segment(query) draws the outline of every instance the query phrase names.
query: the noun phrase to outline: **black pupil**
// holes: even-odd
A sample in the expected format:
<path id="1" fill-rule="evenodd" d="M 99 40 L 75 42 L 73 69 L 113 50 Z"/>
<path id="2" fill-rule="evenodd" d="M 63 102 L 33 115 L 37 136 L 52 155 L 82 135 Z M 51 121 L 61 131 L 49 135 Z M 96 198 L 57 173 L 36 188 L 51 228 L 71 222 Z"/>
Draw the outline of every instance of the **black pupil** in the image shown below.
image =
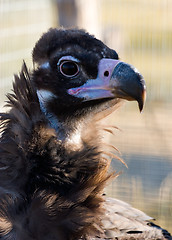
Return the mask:
<path id="1" fill-rule="evenodd" d="M 73 76 L 77 74 L 78 72 L 78 67 L 76 63 L 72 62 L 65 62 L 63 63 L 62 64 L 61 69 L 62 73 L 68 76 Z"/>

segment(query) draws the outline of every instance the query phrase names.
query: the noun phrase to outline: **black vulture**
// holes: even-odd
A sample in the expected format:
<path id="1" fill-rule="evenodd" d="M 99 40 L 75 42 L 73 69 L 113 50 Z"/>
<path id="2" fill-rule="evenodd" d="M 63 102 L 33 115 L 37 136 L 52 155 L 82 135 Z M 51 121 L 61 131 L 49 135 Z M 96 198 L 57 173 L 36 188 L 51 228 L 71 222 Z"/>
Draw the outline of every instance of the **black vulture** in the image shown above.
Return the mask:
<path id="1" fill-rule="evenodd" d="M 134 67 L 119 60 L 118 54 L 93 36 L 83 30 L 73 29 L 68 30 L 60 29 L 49 29 L 38 41 L 33 50 L 33 70 L 29 71 L 24 62 L 20 74 L 15 76 L 12 93 L 8 94 L 7 105 L 10 109 L 1 115 L 0 168 L 0 240 L 44 240 L 111 239 L 172 239 L 168 232 L 151 222 L 151 218 L 144 213 L 119 200 L 109 198 L 104 195 L 104 187 L 115 175 L 109 171 L 110 160 L 105 157 L 102 148 L 99 120 L 113 111 L 122 99 L 137 101 L 140 109 L 142 111 L 145 95 L 145 83 L 143 77 Z"/>

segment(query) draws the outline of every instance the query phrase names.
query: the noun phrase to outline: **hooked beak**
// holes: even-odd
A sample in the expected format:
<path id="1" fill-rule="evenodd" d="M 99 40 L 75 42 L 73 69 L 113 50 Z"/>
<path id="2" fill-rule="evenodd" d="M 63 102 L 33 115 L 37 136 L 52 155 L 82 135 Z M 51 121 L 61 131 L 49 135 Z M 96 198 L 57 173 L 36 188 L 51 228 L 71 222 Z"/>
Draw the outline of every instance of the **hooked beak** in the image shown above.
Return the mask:
<path id="1" fill-rule="evenodd" d="M 86 83 L 79 87 L 68 89 L 68 94 L 79 98 L 83 98 L 85 102 L 86 101 L 108 98 L 120 98 L 125 99 L 131 101 L 135 99 L 138 103 L 140 111 L 142 111 L 146 96 L 146 87 L 145 82 L 142 76 L 133 66 L 118 60 L 104 58 L 100 60 L 98 68 L 98 74 L 96 79 L 88 79 Z"/>

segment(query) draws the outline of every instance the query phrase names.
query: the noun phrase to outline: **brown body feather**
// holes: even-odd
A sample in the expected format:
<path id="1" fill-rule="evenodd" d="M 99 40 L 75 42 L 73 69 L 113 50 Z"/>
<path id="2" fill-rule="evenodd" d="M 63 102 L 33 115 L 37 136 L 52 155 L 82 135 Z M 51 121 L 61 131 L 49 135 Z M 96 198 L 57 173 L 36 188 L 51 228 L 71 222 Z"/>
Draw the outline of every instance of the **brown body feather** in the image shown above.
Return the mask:
<path id="1" fill-rule="evenodd" d="M 0 211 L 0 231 L 4 239 L 61 239 L 78 239 L 82 236 L 99 234 L 103 234 L 101 226 L 100 217 L 103 213 L 102 202 L 103 204 L 102 192 L 106 182 L 112 176 L 108 174 L 108 160 L 100 157 L 100 153 L 97 146 L 92 146 L 91 142 L 84 143 L 84 147 L 79 151 L 75 152 L 67 152 L 62 143 L 58 141 L 54 129 L 49 127 L 47 121 L 40 111 L 39 104 L 35 91 L 31 84 L 30 77 L 25 65 L 24 64 L 20 77 L 15 76 L 14 89 L 14 93 L 8 95 L 8 106 L 11 108 L 9 113 L 1 114 L 1 126 L 3 130 L 0 148 L 1 152 L 0 163 L 0 182 L 1 188 Z"/>

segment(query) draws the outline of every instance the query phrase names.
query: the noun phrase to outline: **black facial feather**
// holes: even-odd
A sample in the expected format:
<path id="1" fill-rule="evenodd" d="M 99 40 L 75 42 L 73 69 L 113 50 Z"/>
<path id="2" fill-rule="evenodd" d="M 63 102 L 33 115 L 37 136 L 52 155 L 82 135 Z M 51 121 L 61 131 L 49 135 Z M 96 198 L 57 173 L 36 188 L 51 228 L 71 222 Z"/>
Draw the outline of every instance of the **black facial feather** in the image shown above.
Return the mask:
<path id="1" fill-rule="evenodd" d="M 75 51 L 79 46 L 79 53 L 82 54 L 82 49 L 84 49 L 92 54 L 100 55 L 102 57 L 101 58 L 106 56 L 106 57 L 118 59 L 118 57 L 117 53 L 106 46 L 99 40 L 90 35 L 83 30 L 72 29 L 67 31 L 63 29 L 51 29 L 46 33 L 42 35 L 42 36 L 35 46 L 33 50 L 33 61 L 37 63 L 42 63 L 48 59 L 57 51 L 62 52 L 65 46 L 65 48 L 73 46 Z"/>
<path id="2" fill-rule="evenodd" d="M 1 127 L 2 133 L 0 147 L 0 240 L 49 240 L 124 239 L 171 239 L 171 234 L 150 222 L 150 217 L 127 204 L 117 200 L 108 199 L 103 196 L 104 187 L 109 180 L 114 177 L 114 173 L 109 173 L 110 162 L 102 152 L 99 119 L 107 115 L 107 111 L 113 111 L 113 107 L 119 102 L 119 98 L 111 96 L 107 98 L 97 98 L 85 101 L 84 97 L 71 96 L 67 90 L 83 87 L 91 79 L 94 84 L 101 69 L 99 64 L 102 59 L 111 59 L 113 64 L 118 58 L 116 52 L 110 49 L 97 39 L 82 30 L 65 30 L 51 29 L 44 34 L 36 44 L 33 51 L 33 60 L 36 68 L 29 73 L 24 62 L 20 75 L 15 77 L 13 85 L 13 92 L 7 95 L 9 111 L 1 114 Z M 60 71 L 59 62 L 64 57 L 65 61 L 77 62 L 80 72 L 73 77 L 67 76 Z M 140 85 L 137 85 L 140 93 Z M 101 93 L 107 95 L 106 91 Z M 94 98 L 94 94 L 89 96 Z"/>

